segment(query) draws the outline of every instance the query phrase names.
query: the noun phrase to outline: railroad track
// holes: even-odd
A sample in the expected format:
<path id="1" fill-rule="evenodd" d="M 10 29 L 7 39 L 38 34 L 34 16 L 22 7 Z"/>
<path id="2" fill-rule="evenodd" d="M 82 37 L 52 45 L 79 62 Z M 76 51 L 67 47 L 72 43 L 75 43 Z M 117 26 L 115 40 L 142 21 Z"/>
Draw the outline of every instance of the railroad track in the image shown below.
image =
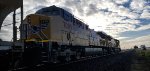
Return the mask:
<path id="1" fill-rule="evenodd" d="M 64 63 L 54 64 L 40 64 L 35 66 L 29 67 L 25 67 L 9 70 L 10 71 L 47 71 L 51 70 L 58 71 L 62 71 L 61 69 L 68 71 L 77 71 L 75 67 L 76 67 L 80 70 L 82 67 L 83 65 L 83 68 L 88 68 L 92 65 L 97 66 L 99 66 L 100 69 L 98 70 L 102 71 L 109 68 L 111 69 L 113 69 L 109 67 L 111 67 L 116 68 L 112 65 L 116 63 L 118 65 L 122 63 L 126 62 L 126 60 L 122 58 L 126 58 L 123 56 L 128 56 L 126 57 L 130 56 L 130 55 L 132 51 L 123 51 L 119 53 L 117 54 L 119 55 L 110 54 L 102 56 L 93 57 L 85 58 L 75 61 L 68 62 Z M 122 62 L 120 62 L 118 61 L 122 60 Z M 73 70 L 70 70 L 71 67 Z M 65 70 L 67 69 L 69 68 L 69 70 Z M 79 66 L 80 64 L 81 66 L 81 67 Z M 116 60 L 115 58 L 116 56 Z M 117 60 L 118 62 L 116 62 Z M 78 68 L 79 67 L 81 68 Z"/>

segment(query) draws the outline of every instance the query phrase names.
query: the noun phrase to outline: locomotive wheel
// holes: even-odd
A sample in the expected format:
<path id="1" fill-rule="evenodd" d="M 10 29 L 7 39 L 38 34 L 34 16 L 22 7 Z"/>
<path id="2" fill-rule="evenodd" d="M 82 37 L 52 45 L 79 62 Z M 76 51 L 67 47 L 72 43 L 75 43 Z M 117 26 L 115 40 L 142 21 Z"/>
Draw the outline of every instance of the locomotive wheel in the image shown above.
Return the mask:
<path id="1" fill-rule="evenodd" d="M 71 60 L 70 55 L 69 53 L 66 53 L 66 56 L 65 61 L 68 62 Z"/>
<path id="2" fill-rule="evenodd" d="M 20 63 L 20 60 L 16 60 L 18 61 L 15 61 L 14 66 L 14 68 L 18 68 Z"/>
<path id="3" fill-rule="evenodd" d="M 79 52 L 77 52 L 76 57 L 76 59 L 80 59 L 81 57 L 81 53 Z"/>
<path id="4" fill-rule="evenodd" d="M 20 65 L 21 61 L 19 60 L 18 60 L 14 61 L 14 62 L 12 66 L 12 67 L 9 68 L 11 69 L 15 69 L 20 67 Z"/>

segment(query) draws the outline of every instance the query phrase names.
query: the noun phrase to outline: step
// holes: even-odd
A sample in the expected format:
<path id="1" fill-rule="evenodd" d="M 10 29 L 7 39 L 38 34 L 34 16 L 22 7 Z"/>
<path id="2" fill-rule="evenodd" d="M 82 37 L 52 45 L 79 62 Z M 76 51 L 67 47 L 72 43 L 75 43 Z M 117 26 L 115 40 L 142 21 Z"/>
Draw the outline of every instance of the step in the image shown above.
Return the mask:
<path id="1" fill-rule="evenodd" d="M 47 56 L 41 56 L 44 57 L 49 57 Z"/>
<path id="2" fill-rule="evenodd" d="M 47 61 L 43 61 L 41 62 L 48 63 L 48 61 Z"/>

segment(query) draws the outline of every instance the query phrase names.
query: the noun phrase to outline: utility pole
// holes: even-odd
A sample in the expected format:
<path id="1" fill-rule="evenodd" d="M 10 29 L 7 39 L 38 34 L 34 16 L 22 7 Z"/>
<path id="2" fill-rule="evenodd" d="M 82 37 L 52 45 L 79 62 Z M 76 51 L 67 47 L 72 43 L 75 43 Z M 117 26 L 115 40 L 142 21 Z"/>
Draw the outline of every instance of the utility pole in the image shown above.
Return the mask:
<path id="1" fill-rule="evenodd" d="M 11 58 L 12 56 L 11 61 L 11 66 L 13 69 L 15 62 L 15 56 L 14 58 L 15 54 L 14 51 L 16 39 L 17 38 L 16 34 L 17 36 L 17 32 L 16 29 L 17 31 L 15 24 L 16 26 L 16 10 L 14 10 L 13 17 L 13 24 L 12 22 L 13 26 L 13 36 L 12 49 L 11 47 L 12 51 Z"/>
<path id="2" fill-rule="evenodd" d="M 22 37 L 23 37 L 22 33 L 24 32 L 23 25 L 23 3 L 20 9 L 21 11 L 21 19 L 20 32 L 20 38 L 21 42 L 24 42 Z"/>
<path id="3" fill-rule="evenodd" d="M 14 9 L 13 20 L 13 43 L 16 42 L 17 38 L 17 33 L 16 20 L 16 11 Z"/>
<path id="4" fill-rule="evenodd" d="M 13 39 L 12 46 L 12 50 L 11 54 L 12 52 L 11 56 L 12 54 L 11 58 L 12 57 L 11 62 L 11 66 L 12 70 L 13 68 L 17 68 L 17 67 L 20 63 L 20 62 L 22 59 L 23 45 L 24 45 L 22 39 L 23 38 L 19 38 L 22 40 L 19 42 L 17 42 L 17 32 L 16 19 L 16 10 L 12 11 L 14 12 L 13 15 Z M 21 15 L 20 14 L 21 18 L 20 16 L 21 20 L 20 19 L 21 23 L 20 30 L 21 28 L 20 32 L 22 32 L 23 26 L 22 28 L 23 18 L 23 1 L 22 4 L 20 7 Z M 21 37 L 23 36 L 21 35 L 20 35 Z M 17 47 L 17 48 L 16 49 L 16 47 Z M 18 47 L 19 47 L 19 48 L 18 49 Z"/>

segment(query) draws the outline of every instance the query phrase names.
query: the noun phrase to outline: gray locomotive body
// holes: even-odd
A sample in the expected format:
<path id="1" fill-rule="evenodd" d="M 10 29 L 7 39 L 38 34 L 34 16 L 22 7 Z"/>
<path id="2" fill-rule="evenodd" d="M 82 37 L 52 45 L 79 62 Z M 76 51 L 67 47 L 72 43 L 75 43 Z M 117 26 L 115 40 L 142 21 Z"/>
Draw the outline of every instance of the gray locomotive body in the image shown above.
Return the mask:
<path id="1" fill-rule="evenodd" d="M 68 61 L 80 59 L 88 57 L 101 56 L 101 55 L 114 54 L 120 52 L 120 44 L 119 40 L 115 39 L 108 35 L 103 32 L 97 32 L 89 28 L 87 24 L 76 18 L 70 13 L 61 8 L 55 6 L 51 6 L 49 7 L 43 8 L 39 10 L 34 14 L 29 15 L 25 18 L 24 23 L 24 24 L 20 25 L 24 27 L 21 30 L 21 36 L 22 40 L 24 40 L 26 45 L 26 49 L 25 50 L 28 55 L 25 54 L 26 56 L 30 56 L 32 58 L 36 58 L 40 60 L 36 62 L 49 62 L 56 63 L 64 61 Z M 32 55 L 34 56 L 29 55 L 31 53 L 36 53 L 39 55 Z"/>

